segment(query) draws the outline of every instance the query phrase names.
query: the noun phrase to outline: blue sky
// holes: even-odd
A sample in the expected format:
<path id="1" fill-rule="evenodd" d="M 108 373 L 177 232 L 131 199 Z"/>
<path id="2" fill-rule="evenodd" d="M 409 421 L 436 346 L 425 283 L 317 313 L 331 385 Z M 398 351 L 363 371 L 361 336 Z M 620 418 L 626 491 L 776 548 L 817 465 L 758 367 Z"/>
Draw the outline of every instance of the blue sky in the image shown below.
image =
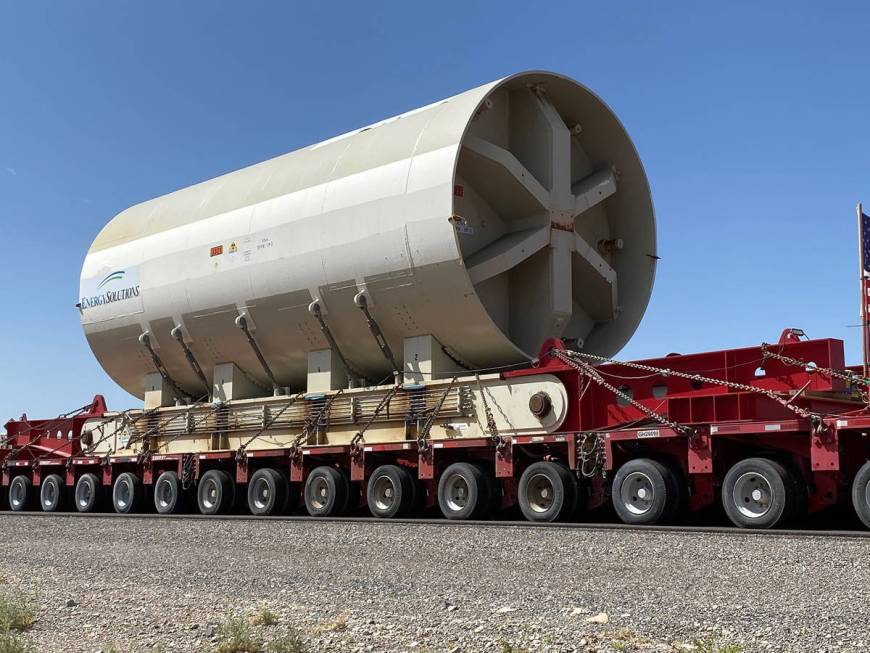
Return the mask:
<path id="1" fill-rule="evenodd" d="M 112 409 L 139 403 L 112 383 L 90 355 L 75 308 L 81 262 L 93 237 L 114 214 L 134 203 L 294 149 L 523 69 L 549 69 L 574 77 L 600 94 L 623 120 L 645 163 L 656 205 L 661 261 L 650 307 L 638 333 L 620 356 L 632 358 L 749 345 L 776 338 L 784 326 L 802 326 L 811 336 L 844 338 L 850 362 L 861 360 L 857 310 L 855 202 L 870 203 L 870 10 L 865 2 L 720 3 L 698 12 L 701 3 L 581 2 L 299 3 L 241 2 L 51 3 L 0 1 L 0 297 L 5 316 L 0 322 L 0 421 L 26 411 L 32 416 L 52 416 L 104 393 Z"/>

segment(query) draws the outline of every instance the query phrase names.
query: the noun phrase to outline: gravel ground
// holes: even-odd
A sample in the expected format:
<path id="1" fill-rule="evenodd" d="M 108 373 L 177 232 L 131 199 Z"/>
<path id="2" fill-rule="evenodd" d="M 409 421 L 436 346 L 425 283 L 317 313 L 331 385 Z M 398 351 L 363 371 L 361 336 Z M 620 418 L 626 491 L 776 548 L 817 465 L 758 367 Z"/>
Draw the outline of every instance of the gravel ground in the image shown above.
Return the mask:
<path id="1" fill-rule="evenodd" d="M 857 651 L 870 649 L 870 540 L 751 535 L 638 532 L 602 530 L 441 526 L 396 524 L 0 516 L 0 597 L 23 596 L 36 611 L 37 622 L 25 636 L 41 651 L 214 651 L 221 642 L 221 624 L 234 614 L 249 619 L 266 606 L 278 618 L 275 625 L 250 627 L 251 635 L 267 644 L 295 629 L 307 642 L 307 651 L 517 652 L 522 651 L 730 651 L 733 644 L 745 651 Z"/>

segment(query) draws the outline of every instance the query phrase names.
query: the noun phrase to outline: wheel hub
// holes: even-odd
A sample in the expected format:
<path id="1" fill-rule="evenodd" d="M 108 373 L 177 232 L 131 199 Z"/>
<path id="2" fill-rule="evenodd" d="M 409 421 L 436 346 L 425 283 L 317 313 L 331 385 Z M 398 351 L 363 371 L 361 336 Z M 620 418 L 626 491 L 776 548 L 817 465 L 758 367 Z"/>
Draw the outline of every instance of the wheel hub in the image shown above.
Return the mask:
<path id="1" fill-rule="evenodd" d="M 126 482 L 121 482 L 123 483 L 119 484 L 117 495 L 117 503 L 119 507 L 124 508 L 128 505 L 130 498 L 130 488 Z"/>
<path id="2" fill-rule="evenodd" d="M 763 476 L 754 472 L 750 472 L 742 475 L 736 480 L 732 494 L 732 501 L 737 510 L 746 517 L 752 519 L 759 519 L 765 516 L 771 507 L 775 494 L 770 482 Z"/>
<path id="3" fill-rule="evenodd" d="M 394 505 L 395 499 L 395 489 L 392 480 L 386 476 L 380 476 L 375 482 L 373 490 L 375 507 L 382 511 L 389 510 Z"/>
<path id="4" fill-rule="evenodd" d="M 24 501 L 24 490 L 20 484 L 15 484 L 12 491 L 11 498 L 13 504 L 17 506 L 17 505 L 21 505 Z"/>
<path id="5" fill-rule="evenodd" d="M 632 472 L 626 476 L 620 488 L 620 500 L 627 511 L 635 515 L 642 515 L 648 512 L 652 508 L 655 497 L 654 487 L 651 479 L 645 474 L 641 472 Z"/>
<path id="6" fill-rule="evenodd" d="M 268 484 L 265 479 L 259 478 L 255 487 L 255 497 L 254 504 L 259 509 L 265 509 L 268 507 L 270 500 L 270 493 Z"/>
<path id="7" fill-rule="evenodd" d="M 210 479 L 206 488 L 205 496 L 203 502 L 206 508 L 212 508 L 216 505 L 218 497 L 218 489 L 216 483 Z"/>
<path id="8" fill-rule="evenodd" d="M 529 480 L 527 493 L 526 497 L 530 508 L 537 513 L 546 513 L 551 509 L 554 503 L 555 490 L 551 481 L 545 474 L 536 474 Z"/>
<path id="9" fill-rule="evenodd" d="M 57 493 L 55 488 L 51 483 L 44 488 L 45 495 L 43 503 L 46 507 L 52 506 L 55 502 Z"/>
<path id="10" fill-rule="evenodd" d="M 172 497 L 171 487 L 169 482 L 164 480 L 158 487 L 158 497 L 161 508 L 167 508 L 170 504 Z"/>
<path id="11" fill-rule="evenodd" d="M 468 502 L 469 489 L 468 484 L 465 478 L 458 474 L 454 474 L 449 480 L 447 484 L 447 503 L 450 510 L 458 512 L 462 510 L 467 506 Z"/>
<path id="12" fill-rule="evenodd" d="M 312 503 L 316 510 L 322 510 L 327 505 L 329 498 L 329 488 L 325 479 L 319 477 L 314 480 L 312 491 Z"/>

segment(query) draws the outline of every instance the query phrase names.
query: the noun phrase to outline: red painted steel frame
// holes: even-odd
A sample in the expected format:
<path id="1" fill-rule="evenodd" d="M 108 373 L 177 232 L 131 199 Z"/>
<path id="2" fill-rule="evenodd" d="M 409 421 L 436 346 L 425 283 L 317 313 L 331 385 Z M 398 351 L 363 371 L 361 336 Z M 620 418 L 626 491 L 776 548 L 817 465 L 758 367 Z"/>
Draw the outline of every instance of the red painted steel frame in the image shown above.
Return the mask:
<path id="1" fill-rule="evenodd" d="M 64 466 L 81 452 L 80 438 L 82 429 L 87 420 L 100 417 L 108 411 L 102 395 L 96 395 L 90 404 L 69 415 L 48 419 L 31 420 L 24 414 L 19 420 L 9 420 L 6 424 L 6 442 L 0 449 L 0 463 L 2 463 L 2 484 L 5 488 L 20 468 L 29 470 L 33 468 L 32 476 L 34 484 L 38 485 L 40 480 L 40 470 L 50 464 Z"/>
<path id="2" fill-rule="evenodd" d="M 693 437 L 656 425 L 639 426 L 645 414 L 552 355 L 553 349 L 565 349 L 561 340 L 546 341 L 537 360 L 527 368 L 502 374 L 505 379 L 545 373 L 559 377 L 569 396 L 567 415 L 558 434 L 507 438 L 499 448 L 490 438 L 437 441 L 421 451 L 415 441 L 378 444 L 313 446 L 297 451 L 287 448 L 250 451 L 238 462 L 233 451 L 218 451 L 193 455 L 194 478 L 215 466 L 235 473 L 236 483 L 245 484 L 256 469 L 267 466 L 285 470 L 293 483 L 301 484 L 315 466 L 324 464 L 344 467 L 358 486 L 360 505 L 365 505 L 364 482 L 379 464 L 390 463 L 413 468 L 428 488 L 427 504 L 434 505 L 437 477 L 451 462 L 473 460 L 490 463 L 503 489 L 502 507 L 515 504 L 518 477 L 535 460 L 559 459 L 578 469 L 577 435 L 591 432 L 603 437 L 606 473 L 632 458 L 650 456 L 671 461 L 683 471 L 690 489 L 689 509 L 699 509 L 714 502 L 716 488 L 730 465 L 754 454 L 780 457 L 802 473 L 810 488 L 809 510 L 817 510 L 836 502 L 858 467 L 870 454 L 866 434 L 870 429 L 870 416 L 845 383 L 813 368 L 844 368 L 843 342 L 833 339 L 801 340 L 789 329 L 768 351 L 815 364 L 808 368 L 788 364 L 765 356 L 762 346 L 658 358 L 636 362 L 642 365 L 793 394 L 792 404 L 825 416 L 821 425 L 814 425 L 768 397 L 751 391 L 636 369 L 629 364 L 605 363 L 595 366 L 599 373 L 638 403 L 673 421 L 694 427 Z M 65 470 L 66 485 L 73 485 L 85 471 L 97 472 L 109 486 L 121 471 L 136 471 L 148 485 L 167 469 L 182 473 L 184 454 L 105 458 L 81 457 L 79 438 L 84 420 L 101 417 L 107 408 L 99 395 L 82 414 L 53 420 L 18 420 L 7 423 L 8 441 L 0 450 L 5 487 L 16 474 L 27 473 L 38 486 L 44 470 Z M 589 480 L 591 507 L 605 501 L 605 478 L 601 475 Z M 56 430 L 67 436 L 57 440 Z"/>

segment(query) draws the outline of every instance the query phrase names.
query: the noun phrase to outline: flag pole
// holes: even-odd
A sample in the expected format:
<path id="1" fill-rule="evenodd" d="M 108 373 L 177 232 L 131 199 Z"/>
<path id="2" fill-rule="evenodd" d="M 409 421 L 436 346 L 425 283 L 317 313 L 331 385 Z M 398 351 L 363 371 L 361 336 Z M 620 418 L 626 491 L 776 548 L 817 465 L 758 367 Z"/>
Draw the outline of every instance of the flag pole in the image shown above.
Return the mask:
<path id="1" fill-rule="evenodd" d="M 862 357 L 863 375 L 866 379 L 868 375 L 868 354 L 870 354 L 870 326 L 868 326 L 868 293 L 870 286 L 864 266 L 864 235 L 863 212 L 862 204 L 859 202 L 856 207 L 857 218 L 858 222 L 859 260 L 859 284 L 861 296 L 860 304 L 861 308 L 862 342 Z"/>

